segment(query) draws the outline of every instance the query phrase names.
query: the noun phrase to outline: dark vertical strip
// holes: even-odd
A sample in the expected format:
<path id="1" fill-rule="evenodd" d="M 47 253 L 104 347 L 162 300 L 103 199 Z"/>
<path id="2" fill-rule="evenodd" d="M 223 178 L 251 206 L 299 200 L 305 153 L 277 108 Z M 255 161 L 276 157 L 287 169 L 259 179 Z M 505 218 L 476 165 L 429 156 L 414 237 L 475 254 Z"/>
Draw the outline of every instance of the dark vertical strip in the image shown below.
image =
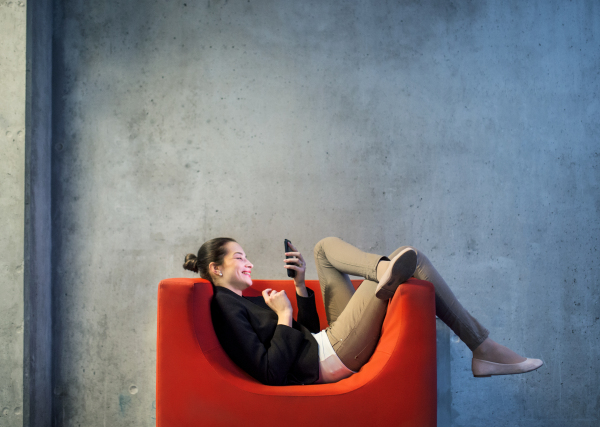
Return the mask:
<path id="1" fill-rule="evenodd" d="M 25 201 L 25 215 L 24 324 L 24 363 L 23 380 L 24 426 L 50 426 L 52 410 L 52 323 L 51 238 L 51 158 L 52 136 L 52 0 L 31 0 L 27 2 L 26 101 L 26 114 Z"/>
<path id="2" fill-rule="evenodd" d="M 449 427 L 451 424 L 451 401 L 452 397 L 451 392 L 450 335 L 450 329 L 440 319 L 436 319 L 436 338 L 437 344 L 436 348 L 437 370 L 437 427 Z"/>
<path id="3" fill-rule="evenodd" d="M 63 13 L 65 6 L 64 0 L 52 0 L 52 22 L 53 26 L 52 37 L 52 132 L 53 148 L 51 154 L 52 172 L 51 176 L 52 186 L 51 218 L 52 224 L 52 263 L 53 267 L 51 273 L 53 286 L 52 291 L 52 353 L 54 357 L 52 361 L 53 394 L 52 399 L 52 426 L 61 427 L 65 425 L 64 418 L 65 412 L 63 406 L 64 393 L 61 386 L 60 358 L 63 353 L 61 339 L 63 335 L 59 332 L 65 327 L 59 322 L 60 316 L 55 315 L 60 308 L 61 283 L 59 272 L 57 267 L 61 262 L 62 235 L 61 230 L 61 207 L 60 202 L 63 190 L 60 184 L 61 161 L 60 157 L 65 147 L 64 113 L 65 79 Z"/>

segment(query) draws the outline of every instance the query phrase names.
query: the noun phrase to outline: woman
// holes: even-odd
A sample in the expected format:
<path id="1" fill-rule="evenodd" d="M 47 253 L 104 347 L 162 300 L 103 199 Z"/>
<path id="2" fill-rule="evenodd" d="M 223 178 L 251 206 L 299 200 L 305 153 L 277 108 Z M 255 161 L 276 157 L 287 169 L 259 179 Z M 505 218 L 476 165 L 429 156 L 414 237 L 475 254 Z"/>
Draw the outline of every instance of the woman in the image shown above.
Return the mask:
<path id="1" fill-rule="evenodd" d="M 252 285 L 251 272 L 253 266 L 240 245 L 231 238 L 217 238 L 204 242 L 197 255 L 187 254 L 184 268 L 198 273 L 214 285 L 214 297 L 211 304 L 211 312 L 216 334 L 224 350 L 238 366 L 262 383 L 272 385 L 325 383 L 335 382 L 354 374 L 369 360 L 377 345 L 388 304 L 398 286 L 411 277 L 432 282 L 435 288 L 436 315 L 448 325 L 473 352 L 472 369 L 475 377 L 529 372 L 542 366 L 542 360 L 525 358 L 488 338 L 489 332 L 461 306 L 445 282 L 424 254 L 411 247 L 400 247 L 388 257 L 366 253 L 335 237 L 328 237 L 316 244 L 314 254 L 329 327 L 321 332 L 313 292 L 305 286 L 305 262 L 301 253 L 292 245 L 293 252 L 286 252 L 285 268 L 296 271 L 294 279 L 298 309 L 297 321 L 293 321 L 291 304 L 285 292 L 265 289 L 260 297 L 242 297 L 242 291 Z M 355 292 L 348 275 L 360 276 L 366 278 Z"/>

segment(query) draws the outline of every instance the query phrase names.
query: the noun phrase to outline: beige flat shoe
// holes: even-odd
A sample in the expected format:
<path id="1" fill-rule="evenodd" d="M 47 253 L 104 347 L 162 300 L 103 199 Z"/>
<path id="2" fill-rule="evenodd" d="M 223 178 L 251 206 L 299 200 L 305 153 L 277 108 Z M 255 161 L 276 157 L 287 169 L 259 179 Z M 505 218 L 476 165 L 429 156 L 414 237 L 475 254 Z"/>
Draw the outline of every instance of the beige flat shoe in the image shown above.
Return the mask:
<path id="1" fill-rule="evenodd" d="M 397 255 L 391 260 L 390 265 L 382 277 L 376 289 L 376 297 L 385 300 L 392 298 L 399 284 L 406 282 L 415 272 L 417 261 L 417 255 L 413 248 L 406 248 Z"/>
<path id="2" fill-rule="evenodd" d="M 472 370 L 474 377 L 489 377 L 493 375 L 504 375 L 517 374 L 529 372 L 537 369 L 543 365 L 543 361 L 538 359 L 532 359 L 528 358 L 522 362 L 514 364 L 504 364 L 491 362 L 473 358 L 472 361 Z"/>

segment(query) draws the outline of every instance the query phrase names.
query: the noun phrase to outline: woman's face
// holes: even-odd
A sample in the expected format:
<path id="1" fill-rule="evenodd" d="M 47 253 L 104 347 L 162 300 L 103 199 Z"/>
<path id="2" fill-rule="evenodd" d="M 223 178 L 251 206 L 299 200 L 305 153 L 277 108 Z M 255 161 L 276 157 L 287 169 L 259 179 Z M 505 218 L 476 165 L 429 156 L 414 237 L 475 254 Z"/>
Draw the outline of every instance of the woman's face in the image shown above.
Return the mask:
<path id="1" fill-rule="evenodd" d="M 217 268 L 223 274 L 218 278 L 223 282 L 231 286 L 236 289 L 243 290 L 251 286 L 252 286 L 251 271 L 253 265 L 246 257 L 246 255 L 241 246 L 236 242 L 230 242 L 225 245 L 228 254 L 224 256 L 223 264 Z"/>

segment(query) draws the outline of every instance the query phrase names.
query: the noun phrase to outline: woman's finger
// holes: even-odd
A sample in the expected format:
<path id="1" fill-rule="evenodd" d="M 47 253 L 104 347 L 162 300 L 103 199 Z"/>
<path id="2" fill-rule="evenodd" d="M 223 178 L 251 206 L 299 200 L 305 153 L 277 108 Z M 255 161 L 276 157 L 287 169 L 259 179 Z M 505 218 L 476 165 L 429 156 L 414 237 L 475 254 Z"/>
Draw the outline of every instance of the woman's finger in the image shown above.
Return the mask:
<path id="1" fill-rule="evenodd" d="M 286 265 L 283 267 L 285 268 L 288 266 L 292 266 L 305 267 L 306 264 L 299 259 L 295 259 L 291 260 L 286 260 Z"/>
<path id="2" fill-rule="evenodd" d="M 285 268 L 290 269 L 298 271 L 304 271 L 305 267 L 305 264 L 297 265 L 293 264 L 289 264 L 283 267 Z"/>
<path id="3" fill-rule="evenodd" d="M 303 260 L 304 262 L 304 259 L 300 251 L 297 250 L 295 246 L 291 245 L 290 246 L 292 250 L 292 251 L 284 253 L 289 256 L 295 256 Z"/>

